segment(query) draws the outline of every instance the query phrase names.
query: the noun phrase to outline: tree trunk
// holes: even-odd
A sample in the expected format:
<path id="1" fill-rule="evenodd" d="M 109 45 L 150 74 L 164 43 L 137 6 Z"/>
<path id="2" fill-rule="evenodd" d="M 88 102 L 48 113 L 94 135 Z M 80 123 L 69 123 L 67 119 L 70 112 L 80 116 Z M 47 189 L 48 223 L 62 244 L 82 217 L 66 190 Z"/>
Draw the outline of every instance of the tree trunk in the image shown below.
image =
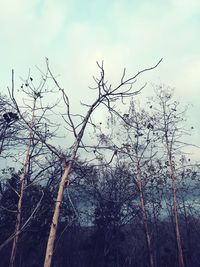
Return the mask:
<path id="1" fill-rule="evenodd" d="M 191 241 L 190 232 L 190 228 L 188 218 L 187 212 L 185 204 L 185 200 L 183 199 L 184 216 L 185 220 L 186 228 L 187 241 L 188 245 L 188 252 L 187 250 L 188 255 L 187 259 L 189 263 L 191 261 L 192 254 Z M 191 264 L 187 264 L 189 265 Z"/>
<path id="2" fill-rule="evenodd" d="M 144 196 L 142 191 L 140 191 L 140 202 L 142 214 L 142 217 L 144 228 L 146 240 L 148 252 L 149 261 L 149 265 L 150 267 L 154 267 L 154 261 L 152 249 L 151 239 L 149 229 L 147 218 L 146 209 L 145 210 Z"/>
<path id="3" fill-rule="evenodd" d="M 178 251 L 178 255 L 179 267 L 183 267 L 185 266 L 184 261 L 182 248 L 180 234 L 179 224 L 178 215 L 177 206 L 176 193 L 175 180 L 173 177 L 172 181 L 173 199 L 173 205 L 174 213 L 175 223 L 176 239 Z"/>
<path id="4" fill-rule="evenodd" d="M 64 172 L 61 178 L 60 185 L 59 183 L 59 188 L 58 192 L 52 221 L 51 225 L 50 232 L 47 244 L 45 259 L 44 263 L 44 267 L 50 267 L 52 262 L 52 259 L 54 251 L 54 245 L 56 237 L 57 227 L 58 227 L 58 223 L 60 212 L 63 196 L 65 188 L 68 182 L 68 179 L 72 164 L 75 159 L 79 144 L 77 140 L 77 143 L 76 143 L 70 159 L 68 163 L 65 164 Z"/>
<path id="5" fill-rule="evenodd" d="M 170 175 L 172 180 L 172 184 L 173 202 L 173 209 L 175 222 L 175 226 L 176 240 L 178 252 L 178 257 L 179 267 L 185 267 L 183 254 L 181 242 L 180 233 L 179 223 L 178 216 L 177 204 L 176 187 L 176 176 L 173 164 L 172 159 L 171 153 L 169 145 L 168 139 L 166 136 L 167 149 L 168 157 L 170 168 Z"/>
<path id="6" fill-rule="evenodd" d="M 44 267 L 51 267 L 52 260 L 54 249 L 54 244 L 55 242 L 58 223 L 63 196 L 65 187 L 67 184 L 69 180 L 69 174 L 72 167 L 72 165 L 76 157 L 77 152 L 79 148 L 80 143 L 84 134 L 85 129 L 87 125 L 89 119 L 96 106 L 99 102 L 98 98 L 91 106 L 86 115 L 83 121 L 83 124 L 79 132 L 73 145 L 73 147 L 70 159 L 67 164 L 65 161 L 65 166 L 63 175 L 62 175 L 57 196 L 57 198 L 55 206 L 54 213 L 51 225 L 50 232 L 48 239 L 45 258 L 44 265 Z"/>
<path id="7" fill-rule="evenodd" d="M 19 197 L 17 211 L 17 215 L 15 227 L 15 236 L 13 242 L 11 254 L 10 258 L 10 262 L 9 267 L 14 267 L 15 265 L 15 261 L 17 249 L 19 238 L 21 224 L 21 220 L 22 204 L 24 194 L 25 180 L 28 171 L 29 161 L 30 151 L 32 139 L 32 134 L 30 134 L 30 137 L 29 142 L 27 148 L 25 161 L 24 166 L 24 170 L 21 176 L 20 180 L 20 184 L 21 184 Z"/>
<path id="8" fill-rule="evenodd" d="M 10 262 L 9 267 L 14 267 L 15 265 L 15 261 L 18 243 L 19 239 L 21 224 L 22 203 L 24 194 L 25 182 L 26 177 L 29 169 L 30 159 L 30 152 L 33 139 L 33 133 L 31 128 L 30 127 L 29 136 L 29 141 L 27 145 L 25 161 L 24 162 L 24 169 L 22 174 L 20 178 L 20 191 L 17 209 L 17 215 L 15 227 L 15 236 L 13 242 L 11 254 L 10 258 Z M 35 98 L 33 105 L 32 114 L 31 125 L 32 127 L 34 122 L 35 116 L 35 112 L 36 100 Z"/>

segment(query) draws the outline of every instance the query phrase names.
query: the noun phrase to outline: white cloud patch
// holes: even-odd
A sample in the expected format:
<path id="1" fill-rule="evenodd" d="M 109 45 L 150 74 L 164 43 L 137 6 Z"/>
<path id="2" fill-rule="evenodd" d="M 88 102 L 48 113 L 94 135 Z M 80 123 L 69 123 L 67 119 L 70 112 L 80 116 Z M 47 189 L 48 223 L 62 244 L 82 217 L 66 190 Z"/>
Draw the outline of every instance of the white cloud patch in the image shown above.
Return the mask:
<path id="1" fill-rule="evenodd" d="M 29 67 L 36 65 L 43 65 L 44 56 L 48 56 L 53 69 L 56 74 L 61 74 L 60 80 L 62 84 L 68 91 L 71 97 L 74 110 L 78 109 L 80 100 L 88 101 L 94 97 L 94 93 L 88 91 L 87 86 L 92 84 L 92 75 L 98 75 L 96 60 L 104 60 L 108 78 L 113 83 L 119 80 L 123 67 L 127 67 L 127 75 L 131 75 L 141 69 L 155 64 L 163 56 L 164 62 L 155 70 L 142 76 L 139 80 L 140 84 L 146 81 L 157 83 L 166 83 L 176 88 L 178 96 L 186 101 L 195 101 L 198 105 L 200 77 L 199 52 L 200 43 L 199 30 L 200 22 L 196 19 L 200 12 L 200 2 L 196 0 L 141 1 L 136 4 L 132 1 L 111 1 L 107 10 L 94 9 L 94 13 L 103 12 L 97 16 L 99 20 L 94 21 L 95 13 L 91 21 L 90 16 L 84 16 L 83 20 L 78 20 L 80 10 L 84 9 L 84 1 L 46 0 L 8 0 L 0 2 L 0 53 L 1 63 L 0 67 L 1 77 L 0 85 L 4 87 L 10 80 L 10 69 L 14 67 L 18 75 L 26 74 Z"/>

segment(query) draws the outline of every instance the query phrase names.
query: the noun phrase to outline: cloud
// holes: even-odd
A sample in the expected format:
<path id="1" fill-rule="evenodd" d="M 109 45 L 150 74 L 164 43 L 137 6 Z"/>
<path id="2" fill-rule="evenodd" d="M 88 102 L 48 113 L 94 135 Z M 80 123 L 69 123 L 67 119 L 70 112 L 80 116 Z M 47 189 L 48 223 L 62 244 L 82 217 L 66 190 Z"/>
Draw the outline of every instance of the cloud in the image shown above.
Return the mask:
<path id="1" fill-rule="evenodd" d="M 144 1 L 109 1 L 109 5 L 105 1 L 93 3 L 93 14 L 89 5 L 85 5 L 80 1 L 66 1 L 40 0 L 34 1 L 18 0 L 14 1 L 9 0 L 0 3 L 0 36 L 1 40 L 0 45 L 1 61 L 3 65 L 2 73 L 6 84 L 10 79 L 10 68 L 14 67 L 18 75 L 26 74 L 29 67 L 33 68 L 35 64 L 43 66 L 45 56 L 49 57 L 54 72 L 61 75 L 60 80 L 63 86 L 67 88 L 73 99 L 72 102 L 75 106 L 79 104 L 80 99 L 87 101 L 94 97 L 94 93 L 88 93 L 87 86 L 92 84 L 92 75 L 98 75 L 98 70 L 96 66 L 96 60 L 104 60 L 107 76 L 111 83 L 116 84 L 122 74 L 123 67 L 127 67 L 127 75 L 131 75 L 141 69 L 153 65 L 163 56 L 164 60 L 157 70 L 147 73 L 140 78 L 141 83 L 147 81 L 156 83 L 163 82 L 175 87 L 179 95 L 188 97 L 188 88 L 190 84 L 190 96 L 198 91 L 196 85 L 199 81 L 198 64 L 199 56 L 197 55 L 200 43 L 199 30 L 199 22 L 194 19 L 199 11 L 199 1 L 192 0 Z M 87 15 L 89 11 L 91 16 Z"/>
<path id="2" fill-rule="evenodd" d="M 176 88 L 176 96 L 184 102 L 193 102 L 199 108 L 199 83 L 200 58 L 199 51 L 200 43 L 199 28 L 200 2 L 196 0 L 136 1 L 120 0 L 116 1 L 94 1 L 90 4 L 83 1 L 61 0 L 57 1 L 51 0 L 8 0 L 0 2 L 0 56 L 1 60 L 0 71 L 1 76 L 0 89 L 5 88 L 10 82 L 11 68 L 15 68 L 16 78 L 20 76 L 26 77 L 30 66 L 33 73 L 37 72 L 34 68 L 35 64 L 45 69 L 45 56 L 49 58 L 53 73 L 61 75 L 57 79 L 69 95 L 73 112 L 84 114 L 85 109 L 80 106 L 80 101 L 91 103 L 96 96 L 95 91 L 89 90 L 88 86 L 94 84 L 92 75 L 99 76 L 99 71 L 95 62 L 103 60 L 107 78 L 114 86 L 119 82 L 124 67 L 127 67 L 127 77 L 144 68 L 153 66 L 161 57 L 165 57 L 162 63 L 157 69 L 140 76 L 136 85 L 137 89 L 146 82 L 157 84 L 164 83 Z M 193 108 L 190 113 L 191 122 L 194 126 L 198 121 L 198 108 Z M 101 111 L 96 113 L 95 121 L 104 121 L 105 113 Z M 152 93 L 151 86 L 147 86 L 139 99 L 143 99 L 147 95 Z M 194 139 L 198 141 L 198 135 Z"/>
<path id="3" fill-rule="evenodd" d="M 119 73 L 125 65 L 132 70 L 137 70 L 143 66 L 152 64 L 162 56 L 166 59 L 164 63 L 178 74 L 178 68 L 174 69 L 176 65 L 183 60 L 188 53 L 192 54 L 194 47 L 198 45 L 199 41 L 198 36 L 198 27 L 188 20 L 189 14 L 194 14 L 198 1 L 166 1 L 164 5 L 156 1 L 150 3 L 147 1 L 142 1 L 138 4 L 133 4 L 128 1 L 111 1 L 106 11 L 94 9 L 94 13 L 102 12 L 103 19 L 100 15 L 97 16 L 99 20 L 94 23 L 95 13 L 91 21 L 86 15 L 82 20 L 78 20 L 80 10 L 85 8 L 79 1 L 75 1 L 74 7 L 70 1 L 24 1 L 26 0 L 13 1 L 9 0 L 1 4 L 0 18 L 1 24 L 1 39 L 4 40 L 1 45 L 5 62 L 7 61 L 10 66 L 14 62 L 18 62 L 17 67 L 25 65 L 35 63 L 47 56 L 57 61 L 58 71 L 62 70 L 68 67 L 61 67 L 64 65 L 74 66 L 77 76 L 82 75 L 81 80 L 86 75 L 92 75 L 95 70 L 95 61 L 104 59 L 108 70 L 114 76 L 115 72 Z M 165 77 L 161 72 L 161 79 Z M 70 17 L 71 21 L 67 18 Z"/>
<path id="4" fill-rule="evenodd" d="M 187 16 L 190 16 L 197 12 L 200 7 L 200 2 L 197 0 L 171 0 L 170 2 L 172 6 L 172 8 L 178 9 L 182 14 L 187 14 Z"/>

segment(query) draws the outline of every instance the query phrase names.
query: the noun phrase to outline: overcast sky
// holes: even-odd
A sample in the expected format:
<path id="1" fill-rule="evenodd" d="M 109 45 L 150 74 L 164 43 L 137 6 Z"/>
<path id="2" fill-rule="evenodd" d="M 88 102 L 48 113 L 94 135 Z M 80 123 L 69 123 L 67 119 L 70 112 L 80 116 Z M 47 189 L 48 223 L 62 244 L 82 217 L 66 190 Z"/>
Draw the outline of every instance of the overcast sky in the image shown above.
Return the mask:
<path id="1" fill-rule="evenodd" d="M 157 84 L 164 83 L 175 88 L 177 96 L 185 103 L 191 103 L 195 105 L 190 114 L 190 118 L 196 127 L 196 140 L 200 139 L 200 127 L 199 117 L 200 107 L 200 0 L 93 0 L 4 0 L 0 0 L 0 90 L 3 91 L 10 82 L 11 68 L 15 68 L 16 78 L 20 76 L 26 77 L 29 68 L 36 73 L 35 65 L 43 68 L 45 64 L 44 58 L 48 56 L 55 74 L 60 74 L 60 81 L 73 99 L 72 103 L 77 106 L 81 99 L 89 101 L 88 86 L 92 84 L 92 75 L 97 74 L 96 61 L 104 60 L 105 68 L 111 83 L 115 83 L 119 78 L 123 68 L 127 67 L 127 73 L 132 74 L 143 68 L 153 66 L 160 58 L 164 58 L 162 64 L 155 70 L 140 77 L 141 81 Z M 147 85 L 146 91 L 151 90 Z"/>

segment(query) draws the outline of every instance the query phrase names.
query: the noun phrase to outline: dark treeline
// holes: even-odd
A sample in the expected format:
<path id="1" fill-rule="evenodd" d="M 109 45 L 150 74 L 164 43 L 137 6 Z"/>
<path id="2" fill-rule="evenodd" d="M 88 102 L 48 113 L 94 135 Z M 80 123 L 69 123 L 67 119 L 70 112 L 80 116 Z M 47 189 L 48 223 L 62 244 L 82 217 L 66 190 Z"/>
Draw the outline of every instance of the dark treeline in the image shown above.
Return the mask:
<path id="1" fill-rule="evenodd" d="M 17 100 L 15 94 L 14 75 L 12 87 L 9 91 L 9 97 L 0 95 L 1 128 L 0 133 L 0 154 L 1 164 L 0 187 L 0 266 L 4 267 L 68 267 L 198 267 L 200 256 L 199 242 L 200 238 L 200 212 L 199 208 L 200 180 L 199 165 L 190 158 L 191 137 L 195 127 L 186 121 L 186 110 L 174 99 L 172 90 L 164 86 L 155 87 L 153 96 L 144 103 L 138 101 L 135 97 L 143 88 L 130 93 L 136 77 L 145 70 L 126 80 L 124 71 L 120 84 L 113 88 L 105 79 L 103 65 L 99 65 L 101 78 L 95 79 L 98 98 L 91 104 L 83 104 L 88 110 L 85 115 L 71 114 L 68 96 L 51 73 L 47 60 L 47 74 L 42 73 L 42 82 L 35 86 L 33 77 L 28 77 L 19 89 L 23 101 Z M 103 108 L 99 112 L 108 111 L 106 121 L 97 121 L 93 119 L 92 114 L 100 104 Z M 62 99 L 58 101 L 54 97 L 61 93 Z M 3 167 L 7 161 L 7 168 Z"/>
<path id="2" fill-rule="evenodd" d="M 149 260 L 148 249 L 142 216 L 137 186 L 133 182 L 125 165 L 119 165 L 112 169 L 102 168 L 97 170 L 90 166 L 84 168 L 84 174 L 80 175 L 79 170 L 74 169 L 73 180 L 69 192 L 65 194 L 55 248 L 53 266 L 100 266 L 149 266 Z M 43 262 L 52 214 L 52 207 L 55 201 L 55 195 L 58 185 L 48 186 L 55 177 L 53 172 L 45 185 L 31 185 L 25 192 L 22 214 L 22 222 L 26 223 L 27 219 L 31 219 L 21 232 L 16 259 L 16 266 L 43 266 Z M 178 266 L 178 260 L 173 209 L 169 194 L 161 188 L 168 186 L 163 182 L 162 187 L 158 184 L 155 189 L 152 185 L 145 189 L 145 206 L 147 210 L 147 221 L 150 231 L 153 257 L 155 266 Z M 178 202 L 178 208 L 181 236 L 184 258 L 186 266 L 199 266 L 199 242 L 200 234 L 199 211 L 198 205 L 193 205 L 199 192 L 199 186 L 195 182 L 195 191 L 187 193 L 180 182 Z M 12 212 L 16 209 L 18 199 L 15 191 L 19 186 L 19 174 L 15 174 L 12 169 L 1 175 L 5 182 L 1 184 L 0 244 L 3 244 L 14 233 L 16 213 Z M 11 241 L 0 250 L 1 266 L 9 266 L 11 246 Z M 35 214 L 29 218 L 40 200 L 40 206 Z M 188 173 L 188 184 L 191 178 Z M 198 183 L 198 176 L 194 180 Z"/>

